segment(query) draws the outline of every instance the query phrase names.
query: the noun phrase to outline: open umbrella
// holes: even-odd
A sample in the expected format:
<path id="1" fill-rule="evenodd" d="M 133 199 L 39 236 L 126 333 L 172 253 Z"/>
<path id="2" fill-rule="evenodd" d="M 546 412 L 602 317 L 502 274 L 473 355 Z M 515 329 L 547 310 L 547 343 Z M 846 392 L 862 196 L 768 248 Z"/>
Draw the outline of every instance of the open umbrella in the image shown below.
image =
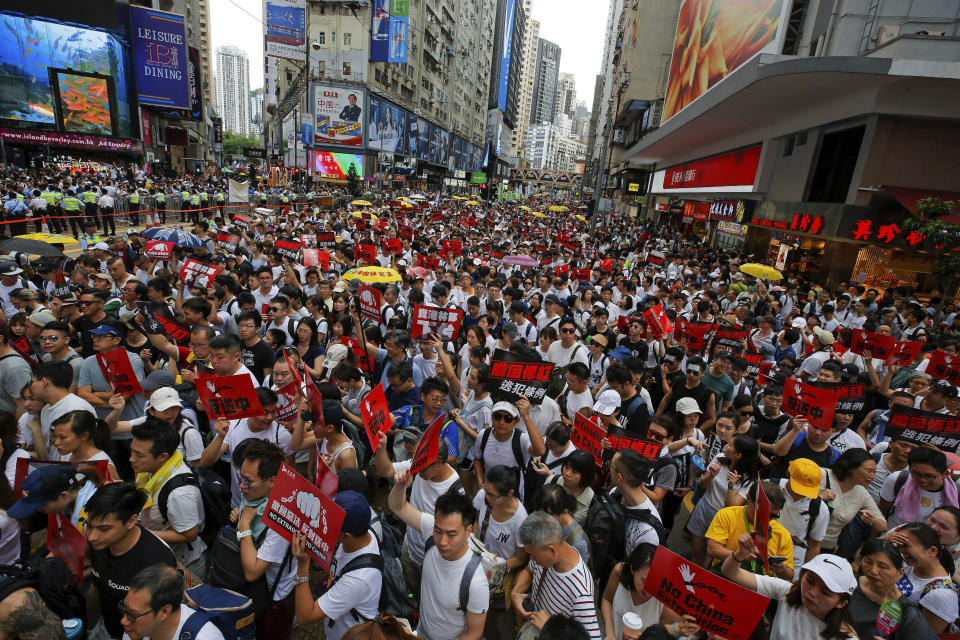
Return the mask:
<path id="1" fill-rule="evenodd" d="M 355 218 L 362 218 L 363 214 L 359 212 L 351 212 L 353 213 L 351 215 Z M 369 214 L 372 221 L 373 220 L 379 220 L 379 218 L 374 214 Z"/>
<path id="2" fill-rule="evenodd" d="M 474 206 L 478 206 L 481 204 L 478 202 L 473 200 L 469 200 L 464 203 L 465 205 Z"/>
<path id="3" fill-rule="evenodd" d="M 468 200 L 467 199 L 466 197 L 454 195 L 453 197 L 452 195 L 452 199 L 460 201 L 464 200 Z"/>
<path id="4" fill-rule="evenodd" d="M 582 222 L 586 223 L 587 221 L 587 220 L 584 216 L 580 215 L 576 215 L 575 217 Z"/>
<path id="5" fill-rule="evenodd" d="M 776 281 L 781 280 L 783 277 L 780 271 L 777 270 L 770 266 L 756 263 L 748 263 L 740 266 L 738 270 L 748 275 L 767 280 Z"/>
<path id="6" fill-rule="evenodd" d="M 223 167 L 222 169 L 222 173 L 227 174 L 231 174 L 235 173 L 233 170 L 227 167 Z"/>
<path id="7" fill-rule="evenodd" d="M 78 240 L 71 236 L 61 234 L 39 233 L 34 233 L 17 236 L 15 237 L 19 238 L 32 240 L 36 240 L 48 243 L 57 243 L 65 245 L 72 245 L 79 244 Z"/>
<path id="8" fill-rule="evenodd" d="M 426 200 L 428 199 L 425 195 L 421 194 L 414 194 L 410 196 L 410 198 L 418 200 Z"/>
<path id="9" fill-rule="evenodd" d="M 541 212 L 531 212 L 530 215 L 531 215 L 538 218 L 546 218 L 545 214 Z"/>
<path id="10" fill-rule="evenodd" d="M 154 227 L 145 230 L 142 234 L 143 238 L 172 242 L 177 246 L 194 247 L 198 247 L 203 244 L 198 237 L 177 227 Z"/>
<path id="11" fill-rule="evenodd" d="M 508 255 L 501 260 L 505 264 L 511 264 L 523 266 L 535 266 L 539 265 L 539 261 L 532 257 L 521 255 Z"/>
<path id="12" fill-rule="evenodd" d="M 409 267 L 406 269 L 408 273 L 416 277 L 425 278 L 427 274 L 427 269 L 423 267 L 417 266 Z"/>
<path id="13" fill-rule="evenodd" d="M 362 200 L 357 200 L 351 201 L 350 205 L 359 206 L 373 206 L 371 202 L 364 200 L 360 199 Z"/>
<path id="14" fill-rule="evenodd" d="M 549 211 L 560 212 L 568 211 L 568 207 L 561 205 L 553 205 L 549 207 Z"/>
<path id="15" fill-rule="evenodd" d="M 17 252 L 29 255 L 46 256 L 58 256 L 63 255 L 61 250 L 46 242 L 38 240 L 13 237 L 0 242 L 0 251 L 5 252 Z"/>
<path id="16" fill-rule="evenodd" d="M 354 279 L 358 279 L 362 282 L 369 283 L 387 283 L 398 282 L 403 279 L 398 272 L 392 268 L 378 267 L 360 267 L 349 270 L 342 275 L 342 279 L 349 281 Z"/>
<path id="17" fill-rule="evenodd" d="M 522 205 L 518 208 L 520 209 L 528 212 L 532 211 L 531 208 L 525 205 Z"/>

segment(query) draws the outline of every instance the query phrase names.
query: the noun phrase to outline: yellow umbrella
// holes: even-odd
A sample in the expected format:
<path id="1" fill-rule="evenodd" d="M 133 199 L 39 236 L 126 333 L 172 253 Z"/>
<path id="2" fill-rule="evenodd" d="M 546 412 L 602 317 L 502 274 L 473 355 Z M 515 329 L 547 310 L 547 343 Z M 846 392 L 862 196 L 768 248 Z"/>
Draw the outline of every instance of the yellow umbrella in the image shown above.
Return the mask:
<path id="1" fill-rule="evenodd" d="M 407 201 L 403 200 L 401 202 L 400 200 L 401 207 L 408 208 L 414 208 L 414 205 Z"/>
<path id="2" fill-rule="evenodd" d="M 751 276 L 773 281 L 780 280 L 783 278 L 781 272 L 767 265 L 755 263 L 748 263 L 740 266 L 739 271 Z"/>
<path id="3" fill-rule="evenodd" d="M 538 218 L 546 218 L 546 216 L 544 213 L 538 212 L 531 212 L 531 215 Z"/>
<path id="4" fill-rule="evenodd" d="M 519 208 L 524 211 L 530 212 L 532 211 L 531 208 L 525 205 L 521 205 Z"/>
<path id="5" fill-rule="evenodd" d="M 587 221 L 587 220 L 584 216 L 580 215 L 576 215 L 575 217 L 582 222 L 586 223 Z"/>
<path id="6" fill-rule="evenodd" d="M 350 203 L 350 204 L 356 206 L 372 206 L 372 203 L 368 201 L 364 200 L 355 200 Z"/>
<path id="7" fill-rule="evenodd" d="M 466 197 L 454 195 L 453 197 L 452 195 L 452 199 L 457 200 L 467 200 L 467 198 Z"/>
<path id="8" fill-rule="evenodd" d="M 17 236 L 19 238 L 37 240 L 53 244 L 57 243 L 65 245 L 72 245 L 79 244 L 78 240 L 71 236 L 58 234 L 40 233 L 34 233 Z"/>
<path id="9" fill-rule="evenodd" d="M 360 218 L 364 215 L 363 214 L 359 212 L 352 212 L 351 215 L 355 218 Z M 368 214 L 372 220 L 379 220 L 377 216 L 374 214 Z"/>
<path id="10" fill-rule="evenodd" d="M 476 201 L 472 200 L 468 201 L 467 200 L 464 204 L 472 206 L 476 206 L 480 205 L 480 203 Z"/>
<path id="11" fill-rule="evenodd" d="M 558 205 L 553 205 L 549 207 L 550 212 L 551 211 L 558 212 L 568 211 L 568 208 L 566 206 Z"/>
<path id="12" fill-rule="evenodd" d="M 342 279 L 349 281 L 354 279 L 358 279 L 362 282 L 369 283 L 387 283 L 398 282 L 402 280 L 400 275 L 395 269 L 380 267 L 359 267 L 350 270 L 342 275 Z"/>

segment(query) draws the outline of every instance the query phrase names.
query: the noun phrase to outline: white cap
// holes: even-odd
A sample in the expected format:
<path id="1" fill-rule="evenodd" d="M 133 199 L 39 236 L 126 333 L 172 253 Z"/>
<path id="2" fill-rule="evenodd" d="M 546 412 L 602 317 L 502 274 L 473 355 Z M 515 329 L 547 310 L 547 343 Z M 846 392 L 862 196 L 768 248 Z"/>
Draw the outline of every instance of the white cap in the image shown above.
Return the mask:
<path id="1" fill-rule="evenodd" d="M 106 242 L 98 242 L 91 248 L 95 249 L 100 250 L 109 250 L 109 244 L 108 246 Z"/>
<path id="2" fill-rule="evenodd" d="M 499 401 L 493 405 L 491 410 L 491 414 L 497 413 L 499 411 L 503 411 L 508 413 L 515 419 L 519 417 L 519 412 L 517 408 L 511 403 L 506 401 Z"/>
<path id="3" fill-rule="evenodd" d="M 349 349 L 346 345 L 340 344 L 333 344 L 327 350 L 326 357 L 323 364 L 328 370 L 332 370 L 342 362 L 349 355 Z"/>
<path id="4" fill-rule="evenodd" d="M 178 392 L 174 389 L 170 387 L 162 387 L 152 392 L 149 400 L 148 407 L 158 412 L 167 410 L 172 407 L 183 407 Z"/>
<path id="5" fill-rule="evenodd" d="M 828 589 L 834 593 L 845 594 L 852 594 L 856 589 L 858 584 L 851 566 L 848 561 L 841 557 L 831 554 L 820 554 L 802 565 L 801 569 L 811 571 L 821 578 Z"/>
<path id="6" fill-rule="evenodd" d="M 607 389 L 600 394 L 593 407 L 593 412 L 601 415 L 608 416 L 612 414 L 621 407 L 621 398 L 619 393 L 612 389 Z"/>
<path id="7" fill-rule="evenodd" d="M 676 404 L 676 411 L 687 416 L 694 413 L 703 413 L 696 400 L 690 397 L 686 397 L 678 400 Z"/>
<path id="8" fill-rule="evenodd" d="M 792 323 L 792 327 L 798 329 L 803 329 L 806 325 L 806 320 L 802 317 L 796 317 Z"/>

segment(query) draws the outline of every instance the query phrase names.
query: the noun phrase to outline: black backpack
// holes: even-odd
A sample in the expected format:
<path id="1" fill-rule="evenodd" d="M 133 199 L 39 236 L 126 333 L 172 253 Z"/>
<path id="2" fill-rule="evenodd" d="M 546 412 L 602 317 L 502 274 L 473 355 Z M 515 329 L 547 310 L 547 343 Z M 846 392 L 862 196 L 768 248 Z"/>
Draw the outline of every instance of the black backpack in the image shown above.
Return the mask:
<path id="1" fill-rule="evenodd" d="M 204 509 L 204 521 L 198 535 L 209 548 L 218 533 L 229 521 L 231 498 L 231 490 L 227 484 L 220 475 L 210 469 L 202 468 L 197 468 L 188 474 L 179 474 L 167 481 L 160 489 L 157 502 L 159 511 L 164 523 L 168 523 L 168 503 L 169 497 L 173 490 L 185 486 L 193 485 L 199 488 Z"/>
<path id="2" fill-rule="evenodd" d="M 204 582 L 212 586 L 233 591 L 250 598 L 255 606 L 255 617 L 258 618 L 264 614 L 273 603 L 273 596 L 288 564 L 292 558 L 292 548 L 288 548 L 273 584 L 268 586 L 265 573 L 252 583 L 246 580 L 241 560 L 240 549 L 241 541 L 237 539 L 237 530 L 231 526 L 224 526 L 218 532 L 210 549 L 206 574 Z M 263 532 L 253 541 L 257 549 L 261 546 L 269 530 L 265 526 Z"/>
<path id="3" fill-rule="evenodd" d="M 76 618 L 82 620 L 86 628 L 86 600 L 77 585 L 73 574 L 62 559 L 55 557 L 45 557 L 29 561 L 25 566 L 15 565 L 0 565 L 0 602 L 19 589 L 33 588 L 52 612 L 62 619 Z"/>
<path id="4" fill-rule="evenodd" d="M 519 429 L 515 429 L 512 435 L 511 446 L 520 476 L 521 486 L 523 490 L 524 502 L 525 506 L 531 505 L 534 491 L 537 487 L 537 478 L 539 477 L 533 469 L 531 464 L 524 465 L 524 461 L 522 447 L 521 433 Z M 483 464 L 483 455 L 487 444 L 493 431 L 491 427 L 484 430 L 480 443 L 480 454 L 479 459 Z"/>
<path id="5" fill-rule="evenodd" d="M 470 551 L 471 555 L 470 559 L 462 575 L 459 587 L 459 605 L 456 610 L 466 614 L 469 600 L 469 592 L 472 579 L 481 564 L 481 555 L 474 551 Z M 432 535 L 426 539 L 424 546 L 425 555 L 431 548 L 436 545 Z"/>
<path id="6" fill-rule="evenodd" d="M 596 494 L 589 507 L 584 529 L 588 537 L 590 546 L 590 563 L 592 572 L 604 585 L 615 565 L 626 558 L 626 519 L 637 520 L 651 526 L 656 532 L 661 545 L 665 544 L 668 533 L 658 519 L 646 509 L 624 509 L 618 497 L 605 492 Z"/>
<path id="7" fill-rule="evenodd" d="M 370 524 L 379 523 L 381 528 L 381 535 L 377 536 L 375 530 L 371 527 L 370 531 L 377 539 L 381 553 L 380 559 L 384 565 L 380 568 L 383 574 L 379 607 L 380 613 L 387 613 L 399 618 L 411 619 L 416 609 L 416 602 L 414 596 L 407 587 L 400 560 L 402 552 L 403 535 L 398 529 L 388 523 L 381 510 L 374 509 L 374 517 Z M 347 571 L 345 567 L 343 574 Z"/>

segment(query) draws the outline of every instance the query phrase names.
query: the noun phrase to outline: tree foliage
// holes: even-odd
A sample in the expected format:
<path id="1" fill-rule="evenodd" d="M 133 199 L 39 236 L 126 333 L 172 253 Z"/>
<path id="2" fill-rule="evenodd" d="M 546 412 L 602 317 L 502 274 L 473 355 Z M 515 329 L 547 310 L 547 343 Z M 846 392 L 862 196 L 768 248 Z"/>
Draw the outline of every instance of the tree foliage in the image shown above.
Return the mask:
<path id="1" fill-rule="evenodd" d="M 924 239 L 919 247 L 936 254 L 933 274 L 947 282 L 960 277 L 960 225 L 946 219 L 957 211 L 960 202 L 929 197 L 918 201 L 916 215 L 909 218 L 905 223 L 906 229 L 919 233 Z"/>
<path id="2" fill-rule="evenodd" d="M 351 195 L 355 197 L 361 195 L 362 191 L 362 182 L 360 178 L 355 164 L 351 162 L 347 174 L 347 188 Z"/>
<path id="3" fill-rule="evenodd" d="M 244 147 L 251 147 L 260 148 L 262 145 L 262 141 L 259 137 L 241 135 L 228 131 L 223 131 L 223 153 L 226 155 L 233 155 L 238 156 L 242 155 Z"/>

